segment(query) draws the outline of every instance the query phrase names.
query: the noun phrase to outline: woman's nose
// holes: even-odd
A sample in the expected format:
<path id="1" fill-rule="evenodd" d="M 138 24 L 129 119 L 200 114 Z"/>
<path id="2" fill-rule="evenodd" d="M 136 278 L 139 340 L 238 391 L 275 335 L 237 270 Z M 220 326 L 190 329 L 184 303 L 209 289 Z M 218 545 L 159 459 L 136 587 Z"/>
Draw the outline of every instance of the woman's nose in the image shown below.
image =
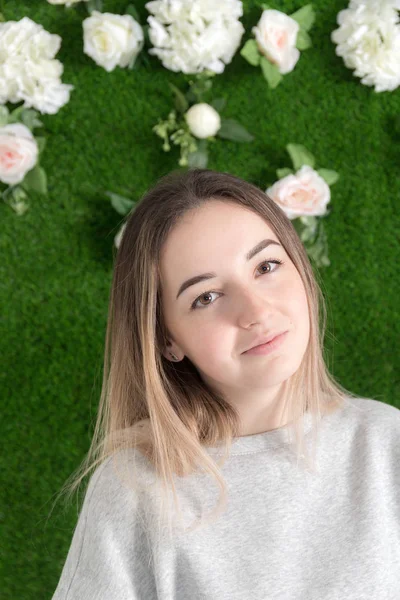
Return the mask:
<path id="1" fill-rule="evenodd" d="M 271 311 L 271 306 L 266 293 L 263 296 L 258 293 L 245 291 L 239 301 L 238 316 L 241 326 L 246 327 L 251 323 L 258 322 L 268 321 L 269 315 Z"/>

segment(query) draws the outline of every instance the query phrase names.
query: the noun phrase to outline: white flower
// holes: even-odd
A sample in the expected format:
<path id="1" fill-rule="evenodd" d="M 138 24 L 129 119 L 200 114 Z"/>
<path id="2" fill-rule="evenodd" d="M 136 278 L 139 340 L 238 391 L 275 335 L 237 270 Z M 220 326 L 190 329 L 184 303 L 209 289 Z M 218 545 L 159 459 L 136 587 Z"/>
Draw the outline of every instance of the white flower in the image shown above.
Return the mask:
<path id="1" fill-rule="evenodd" d="M 115 236 L 114 239 L 114 243 L 117 248 L 119 248 L 122 238 L 124 232 L 127 224 L 126 221 L 121 227 L 118 232 Z"/>
<path id="2" fill-rule="evenodd" d="M 37 143 L 29 128 L 20 123 L 6 125 L 0 128 L 0 180 L 4 183 L 11 185 L 19 183 L 23 180 L 27 172 L 31 170 L 36 164 L 38 155 L 38 148 Z"/>
<path id="3" fill-rule="evenodd" d="M 207 70 L 217 73 L 223 73 L 225 65 L 230 63 L 239 46 L 245 30 L 239 19 L 243 14 L 242 2 L 238 0 L 155 0 L 146 3 L 145 8 L 154 15 L 147 18 L 149 25 L 149 38 L 154 47 L 149 50 L 149 54 L 158 56 L 165 68 L 175 72 L 182 72 L 188 74 L 198 73 Z"/>
<path id="4" fill-rule="evenodd" d="M 277 10 L 271 9 L 264 10 L 257 25 L 252 28 L 252 32 L 255 36 L 259 51 L 271 62 L 277 66 L 281 74 L 285 74 L 292 71 L 300 56 L 300 52 L 296 47 L 297 34 L 299 30 L 299 24 L 291 17 Z"/>
<path id="5" fill-rule="evenodd" d="M 213 107 L 206 103 L 199 103 L 190 107 L 184 116 L 191 132 L 196 137 L 201 139 L 216 135 L 221 126 L 221 119 L 219 114 Z"/>
<path id="6" fill-rule="evenodd" d="M 361 78 L 362 83 L 369 86 L 375 86 L 375 92 L 392 91 L 400 85 L 400 30 L 399 19 L 397 11 L 400 7 L 398 0 L 363 0 L 351 0 L 348 8 L 339 12 L 337 16 L 337 21 L 340 27 L 331 33 L 331 39 L 336 45 L 336 54 L 342 57 L 347 68 L 354 69 L 354 75 Z"/>
<path id="7" fill-rule="evenodd" d="M 125 67 L 134 62 L 144 43 L 144 35 L 143 30 L 139 23 L 130 15 L 121 15 L 109 13 L 101 13 L 97 11 L 93 11 L 90 16 L 83 21 L 84 39 L 84 52 L 88 55 L 100 66 L 109 72 L 118 67 Z"/>
<path id="8" fill-rule="evenodd" d="M 47 32 L 44 28 L 27 17 L 23 17 L 20 21 L 10 21 L 0 24 L 0 105 L 8 102 L 15 103 L 24 100 L 24 107 L 33 107 L 43 113 L 55 114 L 59 108 L 69 101 L 70 92 L 74 86 L 61 83 L 60 78 L 63 72 L 63 66 L 61 62 L 54 58 L 60 47 L 62 39 L 59 35 Z"/>
<path id="9" fill-rule="evenodd" d="M 329 186 L 323 178 L 313 169 L 309 165 L 304 165 L 295 174 L 291 174 L 279 180 L 265 191 L 273 199 L 291 220 L 301 216 L 323 216 L 327 211 L 327 205 L 330 200 L 330 190 Z"/>
<path id="10" fill-rule="evenodd" d="M 50 4 L 57 5 L 65 5 L 68 7 L 81 1 L 89 1 L 87 0 L 47 0 Z"/>
<path id="11" fill-rule="evenodd" d="M 25 85 L 24 90 L 20 90 L 20 98 L 26 101 L 24 106 L 37 108 L 41 113 L 55 114 L 61 106 L 65 105 L 69 101 L 70 91 L 74 87 L 61 84 L 57 79 L 42 80 L 38 80 L 32 83 L 32 79 L 27 78 Z"/>

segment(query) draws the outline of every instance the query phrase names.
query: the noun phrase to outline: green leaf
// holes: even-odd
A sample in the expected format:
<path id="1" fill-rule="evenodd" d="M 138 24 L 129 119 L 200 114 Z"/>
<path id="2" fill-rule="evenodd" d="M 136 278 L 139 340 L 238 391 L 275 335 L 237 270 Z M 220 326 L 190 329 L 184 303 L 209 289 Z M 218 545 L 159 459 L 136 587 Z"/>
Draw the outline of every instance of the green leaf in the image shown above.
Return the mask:
<path id="1" fill-rule="evenodd" d="M 142 26 L 144 37 L 144 41 L 149 45 L 151 45 L 151 42 L 149 34 L 150 26 L 149 24 L 145 24 Z"/>
<path id="2" fill-rule="evenodd" d="M 293 166 L 296 171 L 304 165 L 308 165 L 313 168 L 315 164 L 315 159 L 313 155 L 302 145 L 296 144 L 287 144 L 286 148 L 292 160 Z"/>
<path id="3" fill-rule="evenodd" d="M 138 58 L 140 66 L 143 66 L 146 70 L 151 69 L 151 65 L 150 60 L 147 54 L 148 53 L 142 52 L 138 55 Z"/>
<path id="4" fill-rule="evenodd" d="M 10 186 L 0 194 L 6 204 L 8 204 L 18 215 L 22 215 L 29 209 L 29 205 L 25 201 L 28 197 L 28 196 L 20 184 L 16 186 Z"/>
<path id="5" fill-rule="evenodd" d="M 40 153 L 42 153 L 45 147 L 46 143 L 46 138 L 41 136 L 36 137 L 35 135 L 35 139 L 38 145 L 39 154 Z"/>
<path id="6" fill-rule="evenodd" d="M 282 169 L 277 169 L 276 171 L 278 179 L 281 179 L 291 174 L 294 174 L 294 172 L 292 169 L 288 168 L 280 168 Z"/>
<path id="7" fill-rule="evenodd" d="M 102 12 L 102 0 L 88 0 L 86 3 L 86 7 L 89 13 L 89 15 L 92 11 L 96 10 L 94 11 Z"/>
<path id="8" fill-rule="evenodd" d="M 140 60 L 141 54 L 138 53 L 132 57 L 127 67 L 129 70 L 133 70 L 137 69 L 140 65 Z"/>
<path id="9" fill-rule="evenodd" d="M 208 70 L 204 73 L 200 73 L 196 74 L 196 80 L 192 83 L 190 83 L 190 86 L 186 94 L 186 98 L 189 102 L 194 103 L 206 102 L 204 96 L 211 90 L 213 83 L 211 76 L 208 75 Z"/>
<path id="10" fill-rule="evenodd" d="M 0 106 L 0 125 L 1 127 L 7 124 L 8 124 L 9 112 L 7 107 L 5 106 Z"/>
<path id="11" fill-rule="evenodd" d="M 196 142 L 196 149 L 202 151 L 206 151 L 210 142 L 210 139 L 204 138 L 202 139 L 197 139 Z"/>
<path id="12" fill-rule="evenodd" d="M 264 3 L 258 3 L 258 6 L 264 10 L 270 10 L 271 8 L 270 6 Z"/>
<path id="13" fill-rule="evenodd" d="M 312 42 L 311 38 L 308 33 L 304 29 L 300 29 L 298 32 L 296 40 L 296 48 L 301 51 L 309 48 L 312 47 Z"/>
<path id="14" fill-rule="evenodd" d="M 113 207 L 119 214 L 124 215 L 128 214 L 132 207 L 135 203 L 135 201 L 118 194 L 109 191 L 105 191 L 105 195 L 111 199 L 111 204 Z"/>
<path id="15" fill-rule="evenodd" d="M 0 13 L 0 22 L 5 22 L 6 20 L 5 15 L 4 17 L 3 13 Z"/>
<path id="16" fill-rule="evenodd" d="M 296 21 L 300 25 L 301 29 L 304 29 L 305 31 L 309 31 L 315 21 L 315 13 L 312 4 L 307 4 L 295 12 L 290 15 L 289 16 Z"/>
<path id="17" fill-rule="evenodd" d="M 190 153 L 189 153 L 187 158 L 189 167 L 205 168 L 207 167 L 208 159 L 208 151 L 199 149 L 194 152 Z"/>
<path id="18" fill-rule="evenodd" d="M 169 82 L 168 82 L 170 89 L 174 92 L 175 96 L 175 107 L 178 112 L 184 113 L 188 110 L 189 106 L 189 103 L 186 98 L 184 94 L 173 84 Z"/>
<path id="19" fill-rule="evenodd" d="M 332 185 L 338 181 L 339 177 L 339 173 L 333 170 L 330 170 L 321 168 L 317 170 L 317 173 L 325 180 L 328 185 Z"/>
<path id="20" fill-rule="evenodd" d="M 23 104 L 12 111 L 9 116 L 9 123 L 13 123 L 18 121 L 20 118 L 21 113 L 25 110 L 26 110 Z"/>
<path id="21" fill-rule="evenodd" d="M 125 13 L 131 15 L 140 25 L 140 17 L 135 6 L 133 4 L 129 4 L 126 8 Z"/>
<path id="22" fill-rule="evenodd" d="M 47 179 L 46 174 L 43 168 L 38 165 L 36 165 L 32 170 L 28 172 L 23 181 L 21 185 L 26 190 L 32 190 L 37 192 L 41 194 L 47 194 Z"/>
<path id="23" fill-rule="evenodd" d="M 16 202 L 20 202 L 28 198 L 28 196 L 24 189 L 22 188 L 21 184 L 15 186 L 11 185 L 6 189 L 2 193 L 3 198 L 6 203 L 10 204 L 10 201 Z"/>
<path id="24" fill-rule="evenodd" d="M 331 264 L 329 259 L 328 252 L 328 240 L 327 236 L 322 219 L 318 219 L 318 225 L 316 231 L 316 235 L 312 239 L 310 244 L 306 239 L 305 244 L 306 250 L 311 260 L 314 261 L 317 267 L 320 268 L 324 266 L 328 266 Z"/>
<path id="25" fill-rule="evenodd" d="M 210 102 L 210 105 L 219 113 L 223 110 L 226 104 L 226 98 L 224 98 L 220 97 L 215 99 Z"/>
<path id="26" fill-rule="evenodd" d="M 317 217 L 313 216 L 308 216 L 302 215 L 304 216 L 297 217 L 303 226 L 302 228 L 300 237 L 303 242 L 307 242 L 314 241 L 316 237 L 318 228 L 318 221 Z"/>
<path id="27" fill-rule="evenodd" d="M 135 71 L 139 68 L 140 64 L 140 61 L 138 60 L 139 56 L 134 56 L 131 60 L 131 62 L 127 65 L 127 69 L 130 71 Z"/>
<path id="28" fill-rule="evenodd" d="M 270 88 L 273 89 L 277 87 L 281 81 L 283 77 L 281 73 L 279 72 L 278 67 L 274 64 L 267 60 L 265 56 L 262 56 L 260 62 L 262 71 L 264 76 L 268 83 Z"/>
<path id="29" fill-rule="evenodd" d="M 256 40 L 250 39 L 245 43 L 243 47 L 240 51 L 240 55 L 247 60 L 250 64 L 254 66 L 258 66 L 260 62 L 260 55 L 257 44 Z"/>
<path id="30" fill-rule="evenodd" d="M 221 126 L 216 135 L 221 138 L 227 139 L 239 142 L 249 142 L 254 140 L 254 136 L 249 133 L 240 123 L 233 119 L 221 119 Z"/>
<path id="31" fill-rule="evenodd" d="M 144 40 L 141 40 L 138 46 L 137 51 L 133 56 L 130 61 L 128 65 L 128 69 L 131 70 L 137 69 L 141 64 L 142 62 L 142 58 L 144 54 L 142 50 L 144 46 Z"/>
<path id="32" fill-rule="evenodd" d="M 43 127 L 43 123 L 37 118 L 38 112 L 33 109 L 28 108 L 22 111 L 19 116 L 22 123 L 27 126 L 30 130 L 32 130 L 36 127 Z"/>
<path id="33" fill-rule="evenodd" d="M 148 60 L 146 59 L 145 58 L 145 53 L 141 52 L 145 42 L 141 42 L 139 46 L 137 54 L 133 56 L 130 62 L 126 67 L 130 70 L 136 70 L 142 67 L 147 68 L 148 64 Z"/>

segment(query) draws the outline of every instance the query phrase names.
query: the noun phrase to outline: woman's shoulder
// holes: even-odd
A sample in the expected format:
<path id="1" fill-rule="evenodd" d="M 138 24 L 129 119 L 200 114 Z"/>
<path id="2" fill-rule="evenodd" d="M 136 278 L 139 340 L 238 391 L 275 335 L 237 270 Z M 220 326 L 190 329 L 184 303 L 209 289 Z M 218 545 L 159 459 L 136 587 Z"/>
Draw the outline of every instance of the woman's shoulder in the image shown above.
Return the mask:
<path id="1" fill-rule="evenodd" d="M 90 504 L 92 510 L 107 511 L 107 507 L 117 507 L 125 504 L 137 508 L 142 493 L 154 484 L 154 470 L 146 457 L 134 447 L 115 452 L 110 456 L 106 457 L 94 470 L 88 482 L 85 494 L 85 504 Z"/>
<path id="2" fill-rule="evenodd" d="M 377 417 L 384 421 L 388 419 L 393 419 L 398 422 L 400 418 L 400 409 L 394 405 L 381 400 L 365 397 L 356 397 L 348 396 L 346 399 L 346 406 L 348 411 L 354 415 L 363 413 L 366 419 Z"/>
<path id="3" fill-rule="evenodd" d="M 377 399 L 366 397 L 356 397 L 348 396 L 345 400 L 344 409 L 342 413 L 347 422 L 358 429 L 364 429 L 369 432 L 374 433 L 381 437 L 386 436 L 400 436 L 400 409 L 394 405 Z"/>

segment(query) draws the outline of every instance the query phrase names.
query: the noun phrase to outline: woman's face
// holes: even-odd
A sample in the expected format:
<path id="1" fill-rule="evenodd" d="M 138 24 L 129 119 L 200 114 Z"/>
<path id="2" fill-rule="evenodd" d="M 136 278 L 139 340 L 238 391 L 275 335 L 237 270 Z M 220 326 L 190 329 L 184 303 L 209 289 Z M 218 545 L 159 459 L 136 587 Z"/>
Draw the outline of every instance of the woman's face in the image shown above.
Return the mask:
<path id="1" fill-rule="evenodd" d="M 309 341 L 309 315 L 307 298 L 301 277 L 271 229 L 259 215 L 234 203 L 212 200 L 190 213 L 170 232 L 161 256 L 161 288 L 164 316 L 172 345 L 165 348 L 164 356 L 171 361 L 170 351 L 181 360 L 186 355 L 195 366 L 204 381 L 217 389 L 243 409 L 245 404 L 264 406 L 266 398 L 274 399 L 283 382 L 296 372 L 304 356 Z M 282 344 L 272 353 L 265 355 L 243 354 L 260 337 L 283 331 L 288 331 Z M 248 260 L 245 255 L 265 238 L 278 243 L 269 245 Z M 211 271 L 214 276 L 178 291 L 186 280 Z M 282 264 L 267 261 L 280 260 Z"/>

